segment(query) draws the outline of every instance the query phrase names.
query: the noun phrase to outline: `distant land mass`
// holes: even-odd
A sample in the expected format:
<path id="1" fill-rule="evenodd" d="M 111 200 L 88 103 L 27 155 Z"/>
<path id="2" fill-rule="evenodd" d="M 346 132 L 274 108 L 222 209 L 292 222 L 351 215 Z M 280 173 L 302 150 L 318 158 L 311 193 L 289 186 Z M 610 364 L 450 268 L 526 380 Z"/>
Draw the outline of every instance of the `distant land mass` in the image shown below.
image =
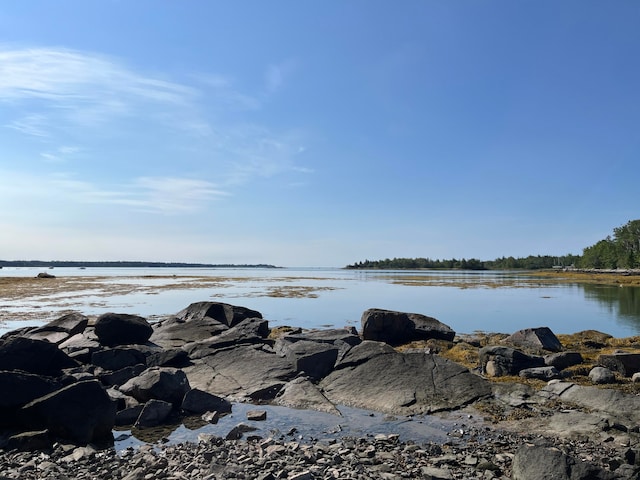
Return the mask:
<path id="1" fill-rule="evenodd" d="M 280 268 L 273 265 L 265 264 L 217 264 L 195 263 L 171 262 L 155 262 L 133 261 L 56 261 L 24 260 L 12 261 L 0 260 L 0 268 L 5 267 L 73 267 L 81 268 L 84 267 L 115 267 L 138 268 Z"/>

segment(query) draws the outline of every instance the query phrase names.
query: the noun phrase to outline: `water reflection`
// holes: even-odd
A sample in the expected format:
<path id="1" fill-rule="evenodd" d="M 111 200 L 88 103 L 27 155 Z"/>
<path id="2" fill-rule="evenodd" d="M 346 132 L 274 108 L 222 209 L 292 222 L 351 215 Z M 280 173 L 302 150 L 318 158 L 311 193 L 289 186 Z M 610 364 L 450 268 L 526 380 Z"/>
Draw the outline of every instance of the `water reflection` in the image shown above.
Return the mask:
<path id="1" fill-rule="evenodd" d="M 586 284 L 582 286 L 584 290 L 585 299 L 597 301 L 600 305 L 604 307 L 621 322 L 633 328 L 636 332 L 640 331 L 640 288 L 636 287 L 624 287 Z"/>

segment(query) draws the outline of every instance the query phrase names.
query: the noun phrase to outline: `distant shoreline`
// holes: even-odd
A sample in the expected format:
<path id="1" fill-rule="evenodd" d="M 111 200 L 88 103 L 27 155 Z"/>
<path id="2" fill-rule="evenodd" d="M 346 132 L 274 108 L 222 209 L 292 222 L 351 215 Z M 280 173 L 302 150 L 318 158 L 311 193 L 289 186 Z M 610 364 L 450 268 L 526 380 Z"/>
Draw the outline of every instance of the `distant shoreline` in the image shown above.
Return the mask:
<path id="1" fill-rule="evenodd" d="M 215 264 L 197 263 L 175 262 L 155 262 L 133 261 L 52 261 L 30 260 L 8 261 L 0 260 L 0 268 L 5 267 L 41 267 L 45 268 L 56 267 L 74 267 L 79 268 L 88 267 L 92 268 L 101 267 L 136 268 L 271 268 L 275 269 L 280 267 L 268 264 Z"/>

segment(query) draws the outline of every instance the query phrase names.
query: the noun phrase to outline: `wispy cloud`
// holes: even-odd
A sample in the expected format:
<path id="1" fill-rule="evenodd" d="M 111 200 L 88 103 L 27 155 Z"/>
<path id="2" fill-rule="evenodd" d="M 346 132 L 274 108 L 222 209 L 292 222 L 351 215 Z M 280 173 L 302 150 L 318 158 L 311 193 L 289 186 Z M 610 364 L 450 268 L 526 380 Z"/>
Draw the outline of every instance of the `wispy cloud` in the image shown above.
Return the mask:
<path id="1" fill-rule="evenodd" d="M 279 63 L 269 65 L 265 74 L 266 89 L 268 93 L 274 93 L 282 88 L 285 84 L 288 78 L 295 68 L 295 62 L 290 59 Z"/>

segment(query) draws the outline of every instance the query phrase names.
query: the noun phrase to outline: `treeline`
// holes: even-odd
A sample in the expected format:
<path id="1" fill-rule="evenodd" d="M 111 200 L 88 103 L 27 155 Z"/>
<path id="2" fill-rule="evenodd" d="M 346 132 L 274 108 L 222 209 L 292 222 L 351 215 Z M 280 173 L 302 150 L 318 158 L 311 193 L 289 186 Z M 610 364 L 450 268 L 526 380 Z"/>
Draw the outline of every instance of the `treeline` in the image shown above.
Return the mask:
<path id="1" fill-rule="evenodd" d="M 266 264 L 216 264 L 194 263 L 170 262 L 154 262 L 132 261 L 54 261 L 26 260 L 10 261 L 0 260 L 0 267 L 74 267 L 78 268 L 87 267 L 91 268 L 102 267 L 144 268 L 278 268 L 274 266 Z"/>
<path id="2" fill-rule="evenodd" d="M 520 269 L 526 269 L 530 270 L 575 266 L 579 256 L 569 254 L 562 256 L 530 256 L 521 258 L 509 257 L 504 257 L 489 261 L 483 261 L 475 258 L 467 259 L 449 259 L 411 258 L 396 258 L 372 261 L 367 260 L 348 265 L 346 269 L 450 269 L 473 270 Z"/>
<path id="3" fill-rule="evenodd" d="M 521 269 L 531 270 L 570 267 L 604 269 L 640 269 L 640 220 L 633 220 L 620 227 L 614 228 L 613 237 L 609 236 L 589 247 L 583 248 L 583 256 L 570 254 L 559 256 L 541 255 L 516 258 L 511 256 L 498 258 L 494 260 L 484 261 L 477 259 L 456 259 L 444 260 L 425 258 L 397 258 L 371 261 L 371 260 L 360 261 L 346 267 L 348 269 L 453 269 L 476 270 Z"/>
<path id="4" fill-rule="evenodd" d="M 618 268 L 627 269 L 635 269 L 640 268 L 640 220 L 633 220 L 622 226 L 614 229 L 613 237 L 609 236 L 593 245 L 584 249 L 582 258 L 580 263 L 581 267 L 586 268 L 614 269 Z"/>

